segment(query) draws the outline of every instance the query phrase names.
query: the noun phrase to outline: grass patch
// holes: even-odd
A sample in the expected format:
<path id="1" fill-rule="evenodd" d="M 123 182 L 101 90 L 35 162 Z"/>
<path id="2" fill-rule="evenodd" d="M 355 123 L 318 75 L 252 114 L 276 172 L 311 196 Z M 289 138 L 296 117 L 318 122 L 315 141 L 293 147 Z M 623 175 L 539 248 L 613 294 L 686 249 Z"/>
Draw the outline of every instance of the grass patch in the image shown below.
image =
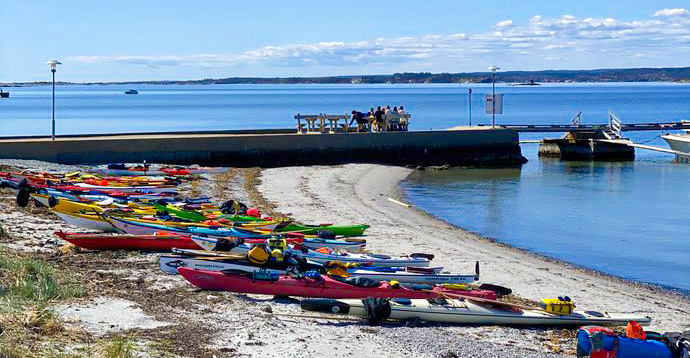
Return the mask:
<path id="1" fill-rule="evenodd" d="M 103 344 L 97 349 L 96 353 L 96 357 L 103 358 L 134 358 L 136 351 L 136 346 L 133 340 L 127 337 L 118 336 L 120 337 L 115 337 L 110 341 Z"/>
<path id="2" fill-rule="evenodd" d="M 22 305 L 28 303 L 43 306 L 48 302 L 55 300 L 74 297 L 80 297 L 84 295 L 84 290 L 78 286 L 60 283 L 54 267 L 43 260 L 35 259 L 24 254 L 13 254 L 6 249 L 0 247 L 0 298 L 6 298 L 8 302 Z"/>
<path id="3" fill-rule="evenodd" d="M 54 339 L 70 341 L 76 339 L 74 332 L 65 329 L 57 315 L 50 305 L 54 302 L 63 299 L 84 296 L 84 290 L 79 286 L 67 283 L 65 276 L 61 276 L 51 264 L 46 261 L 32 257 L 28 254 L 13 252 L 6 248 L 0 247 L 0 358 L 58 356 L 53 352 L 54 348 L 60 348 L 60 344 L 43 344 L 48 340 Z"/>

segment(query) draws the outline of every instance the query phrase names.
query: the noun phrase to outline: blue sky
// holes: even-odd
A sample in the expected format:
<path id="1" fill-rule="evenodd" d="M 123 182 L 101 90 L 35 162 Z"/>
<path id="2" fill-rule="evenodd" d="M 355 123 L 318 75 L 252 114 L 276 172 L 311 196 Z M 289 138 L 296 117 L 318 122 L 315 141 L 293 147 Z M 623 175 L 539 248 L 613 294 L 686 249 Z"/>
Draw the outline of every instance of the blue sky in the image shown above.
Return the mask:
<path id="1" fill-rule="evenodd" d="M 452 72 L 483 71 L 493 63 L 505 70 L 579 69 L 643 67 L 690 67 L 690 7 L 688 1 L 513 1 L 357 1 L 127 1 L 54 1 L 0 0 L 0 82 L 48 80 L 50 74 L 44 61 L 55 57 L 65 64 L 59 68 L 58 78 L 67 81 L 106 81 L 216 78 L 242 76 L 274 77 L 361 74 L 387 74 L 397 72 Z"/>

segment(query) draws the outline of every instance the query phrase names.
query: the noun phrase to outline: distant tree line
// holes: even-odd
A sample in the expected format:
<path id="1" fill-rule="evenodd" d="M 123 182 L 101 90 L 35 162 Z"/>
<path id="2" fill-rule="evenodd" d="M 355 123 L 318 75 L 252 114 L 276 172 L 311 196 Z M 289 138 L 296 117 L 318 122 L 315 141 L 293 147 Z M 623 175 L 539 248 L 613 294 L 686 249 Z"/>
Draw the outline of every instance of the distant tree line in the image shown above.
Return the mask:
<path id="1" fill-rule="evenodd" d="M 387 75 L 362 75 L 315 77 L 277 77 L 273 78 L 251 77 L 234 77 L 217 79 L 187 80 L 113 82 L 93 82 L 81 83 L 59 82 L 60 85 L 79 84 L 224 84 L 342 84 L 346 83 L 365 84 L 404 83 L 491 83 L 491 74 L 487 72 L 455 73 L 431 73 L 427 72 L 413 73 L 406 73 Z M 532 81 L 538 83 L 563 82 L 690 82 L 690 66 L 681 68 L 644 68 L 622 69 L 570 70 L 522 71 L 498 72 L 497 82 L 520 83 L 526 83 Z M 49 82 L 0 83 L 0 86 L 20 86 L 43 85 Z"/>

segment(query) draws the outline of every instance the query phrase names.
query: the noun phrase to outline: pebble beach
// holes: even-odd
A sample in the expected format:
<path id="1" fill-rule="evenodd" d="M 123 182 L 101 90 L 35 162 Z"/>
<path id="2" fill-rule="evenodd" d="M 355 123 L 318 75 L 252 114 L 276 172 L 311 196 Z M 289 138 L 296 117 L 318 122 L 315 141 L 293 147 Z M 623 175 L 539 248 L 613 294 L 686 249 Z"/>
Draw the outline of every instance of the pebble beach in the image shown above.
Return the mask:
<path id="1" fill-rule="evenodd" d="M 49 259 L 61 270 L 67 270 L 86 286 L 87 295 L 61 303 L 57 308 L 66 326 L 94 339 L 105 335 L 124 334 L 133 337 L 144 356 L 165 356 L 161 351 L 181 357 L 310 357 L 321 355 L 373 357 L 474 357 L 481 355 L 508 357 L 570 357 L 575 355 L 575 329 L 429 325 L 410 327 L 399 325 L 369 326 L 362 320 L 305 318 L 296 300 L 277 300 L 269 296 L 200 291 L 178 276 L 164 274 L 158 270 L 157 255 L 121 252 L 103 253 L 68 248 L 52 234 L 55 230 L 82 231 L 65 223 L 44 208 L 17 208 L 10 190 L 3 189 L 0 202 L 0 222 L 11 237 L 2 239 L 2 246 Z M 566 295 L 572 297 L 579 309 L 642 313 L 653 318 L 651 330 L 663 332 L 690 330 L 690 301 L 687 297 L 656 287 L 615 278 L 494 242 L 435 218 L 415 208 L 398 204 L 388 199 L 406 202 L 398 186 L 414 169 L 370 164 L 348 164 L 336 166 L 231 169 L 225 174 L 211 175 L 184 190 L 222 200 L 233 198 L 261 207 L 264 212 L 287 215 L 305 222 L 368 223 L 367 248 L 370 252 L 398 255 L 420 252 L 435 254 L 432 266 L 442 266 L 453 272 L 471 273 L 477 260 L 481 265 L 481 281 L 510 287 L 519 298 L 536 301 L 542 298 Z M 5 160 L 0 165 L 44 169 L 72 170 L 79 168 L 40 162 Z M 177 340 L 184 349 L 166 349 L 161 342 Z M 79 342 L 75 342 L 64 349 L 77 349 Z"/>

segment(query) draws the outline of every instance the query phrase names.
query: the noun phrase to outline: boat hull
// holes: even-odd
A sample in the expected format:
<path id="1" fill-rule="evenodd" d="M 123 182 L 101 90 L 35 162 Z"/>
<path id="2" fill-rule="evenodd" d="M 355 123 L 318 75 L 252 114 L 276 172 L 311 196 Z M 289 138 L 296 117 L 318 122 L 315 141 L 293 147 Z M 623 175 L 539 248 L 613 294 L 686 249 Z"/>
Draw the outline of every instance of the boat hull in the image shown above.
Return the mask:
<path id="1" fill-rule="evenodd" d="M 671 148 L 676 151 L 690 154 L 690 135 L 663 135 L 662 137 L 668 144 Z M 676 161 L 686 163 L 690 163 L 690 155 L 688 156 L 676 155 Z"/>
<path id="2" fill-rule="evenodd" d="M 247 273 L 263 271 L 275 274 L 285 274 L 285 269 L 253 266 L 246 263 L 239 263 L 235 261 L 227 261 L 177 255 L 164 255 L 160 257 L 159 265 L 162 271 L 174 274 L 178 273 L 177 268 L 180 267 L 213 271 L 233 270 L 242 271 Z M 387 281 L 395 280 L 401 283 L 430 284 L 441 284 L 445 283 L 458 284 L 465 284 L 473 282 L 475 277 L 471 275 L 439 274 L 413 274 L 405 271 L 387 272 L 373 272 L 365 270 L 355 270 L 350 274 L 354 277 L 365 277 L 376 280 Z"/>
<path id="3" fill-rule="evenodd" d="M 649 325 L 651 318 L 641 315 L 608 313 L 600 314 L 604 317 L 598 317 L 585 312 L 577 311 L 570 315 L 559 315 L 537 310 L 524 310 L 518 311 L 495 308 L 489 305 L 475 303 L 468 299 L 463 301 L 448 299 L 446 304 L 435 304 L 425 300 L 413 299 L 410 304 L 402 304 L 390 301 L 391 311 L 389 318 L 397 320 L 407 320 L 415 318 L 430 322 L 459 324 L 498 325 L 516 325 L 539 326 L 549 325 L 564 326 L 579 326 L 592 324 L 610 326 L 624 326 L 630 321 L 637 321 L 643 325 Z M 321 300 L 324 302 L 312 301 L 303 302 L 303 307 L 326 305 L 330 304 L 338 309 L 333 309 L 329 311 L 356 316 L 367 317 L 362 300 Z M 326 311 L 328 307 L 320 307 L 320 311 Z"/>
<path id="4" fill-rule="evenodd" d="M 431 290 L 414 290 L 402 287 L 394 288 L 383 281 L 379 287 L 359 287 L 335 280 L 327 276 L 323 276 L 318 279 L 306 278 L 297 279 L 282 275 L 275 281 L 254 280 L 242 275 L 180 267 L 177 271 L 193 285 L 206 290 L 216 290 L 233 292 L 271 295 L 328 298 L 352 298 L 381 297 L 418 298 L 423 299 L 440 297 L 443 293 L 454 293 L 491 299 L 495 299 L 496 295 L 494 291 L 481 290 L 465 291 L 451 290 L 435 287 Z"/>
<path id="5" fill-rule="evenodd" d="M 184 236 L 170 235 L 163 236 L 157 235 L 108 235 L 86 234 L 70 234 L 57 232 L 56 234 L 62 239 L 82 248 L 94 250 L 130 250 L 153 251 L 170 251 L 174 248 L 191 249 L 199 249 L 198 245 L 188 237 Z"/>
<path id="6" fill-rule="evenodd" d="M 116 232 L 115 228 L 108 222 L 99 217 L 95 216 L 85 215 L 73 213 L 66 213 L 52 210 L 52 212 L 69 224 L 75 226 L 92 230 L 100 231 L 105 232 Z"/>

